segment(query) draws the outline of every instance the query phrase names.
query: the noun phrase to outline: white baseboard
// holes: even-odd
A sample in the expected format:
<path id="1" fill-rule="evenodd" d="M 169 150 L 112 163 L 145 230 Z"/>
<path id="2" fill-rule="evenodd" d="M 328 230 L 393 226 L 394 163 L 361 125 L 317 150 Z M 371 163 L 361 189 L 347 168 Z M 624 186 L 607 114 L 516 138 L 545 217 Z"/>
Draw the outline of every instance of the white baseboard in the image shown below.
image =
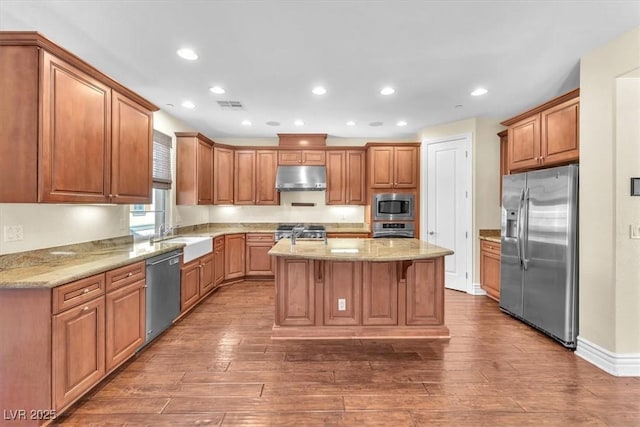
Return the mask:
<path id="1" fill-rule="evenodd" d="M 615 376 L 626 377 L 640 377 L 640 353 L 636 353 L 620 354 L 612 352 L 579 336 L 577 339 L 577 346 L 575 354 L 580 357 L 610 374 Z"/>
<path id="2" fill-rule="evenodd" d="M 470 289 L 468 289 L 467 293 L 473 295 L 486 295 L 486 292 L 480 287 L 480 283 L 471 283 L 470 285 Z"/>

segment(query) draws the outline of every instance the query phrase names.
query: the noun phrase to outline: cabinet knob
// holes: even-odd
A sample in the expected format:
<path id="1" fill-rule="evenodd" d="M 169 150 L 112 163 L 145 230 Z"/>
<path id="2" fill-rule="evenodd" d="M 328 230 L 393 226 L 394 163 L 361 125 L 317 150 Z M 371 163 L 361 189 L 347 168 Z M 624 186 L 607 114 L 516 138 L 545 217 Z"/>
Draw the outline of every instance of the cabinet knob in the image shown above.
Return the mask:
<path id="1" fill-rule="evenodd" d="M 88 287 L 87 289 L 86 287 L 83 291 L 84 294 L 88 293 L 89 291 Z"/>
<path id="2" fill-rule="evenodd" d="M 88 311 L 89 309 L 88 305 L 87 307 L 86 305 L 83 309 L 83 311 Z"/>
<path id="3" fill-rule="evenodd" d="M 130 277 L 134 274 L 131 272 L 129 272 L 128 275 Z"/>

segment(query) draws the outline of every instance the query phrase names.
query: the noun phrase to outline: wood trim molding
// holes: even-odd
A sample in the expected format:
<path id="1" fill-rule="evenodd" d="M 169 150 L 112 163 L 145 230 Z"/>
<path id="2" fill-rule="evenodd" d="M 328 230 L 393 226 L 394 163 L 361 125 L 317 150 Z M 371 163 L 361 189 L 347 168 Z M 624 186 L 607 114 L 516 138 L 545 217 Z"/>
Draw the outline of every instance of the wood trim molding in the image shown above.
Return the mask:
<path id="1" fill-rule="evenodd" d="M 194 137 L 204 141 L 205 142 L 213 146 L 213 145 L 220 146 L 220 144 L 216 144 L 214 141 L 202 134 L 198 132 L 175 132 L 176 137 Z"/>
<path id="2" fill-rule="evenodd" d="M 516 116 L 499 123 L 504 126 L 509 126 L 522 120 L 533 115 L 569 100 L 579 97 L 580 90 L 581 89 L 577 88 L 550 100 L 547 102 L 524 112 Z"/>
<path id="3" fill-rule="evenodd" d="M 327 134 L 294 134 L 278 133 L 279 142 L 278 146 L 281 147 L 303 149 L 312 149 L 326 146 L 326 140 Z"/>
<path id="4" fill-rule="evenodd" d="M 363 146 L 366 148 L 380 146 L 413 146 L 420 147 L 422 143 L 418 142 L 368 142 Z"/>
<path id="5" fill-rule="evenodd" d="M 152 111 L 158 111 L 159 108 L 144 98 L 129 89 L 72 53 L 53 42 L 38 32 L 34 31 L 0 31 L 0 45 L 29 46 L 36 46 L 45 50 L 71 64 L 106 85 L 138 103 L 144 107 Z"/>

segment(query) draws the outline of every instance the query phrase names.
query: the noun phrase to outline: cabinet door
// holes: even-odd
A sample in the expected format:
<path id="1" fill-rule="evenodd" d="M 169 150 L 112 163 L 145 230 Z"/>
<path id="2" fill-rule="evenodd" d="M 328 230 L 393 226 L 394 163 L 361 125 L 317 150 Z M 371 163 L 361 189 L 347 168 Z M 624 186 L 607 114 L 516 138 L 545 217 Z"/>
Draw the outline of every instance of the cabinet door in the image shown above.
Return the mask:
<path id="1" fill-rule="evenodd" d="M 145 281 L 141 280 L 106 294 L 106 371 L 110 371 L 128 359 L 145 341 L 146 316 L 146 296 Z"/>
<path id="2" fill-rule="evenodd" d="M 488 296 L 499 301 L 500 293 L 500 265 L 501 261 L 500 252 L 500 245 L 484 241 L 481 241 L 480 262 L 480 282 L 481 288 L 485 290 Z"/>
<path id="3" fill-rule="evenodd" d="M 579 100 L 577 98 L 562 103 L 542 112 L 541 113 L 541 150 L 542 162 L 546 166 L 579 160 Z"/>
<path id="4" fill-rule="evenodd" d="M 273 259 L 268 253 L 274 243 L 274 234 L 259 233 L 261 234 L 246 234 L 246 267 L 245 276 L 270 276 L 274 275 Z"/>
<path id="5" fill-rule="evenodd" d="M 197 204 L 202 205 L 213 204 L 213 181 L 214 177 L 213 172 L 213 147 L 205 141 L 199 140 L 198 138 L 196 158 L 197 193 Z"/>
<path id="6" fill-rule="evenodd" d="M 324 275 L 324 325 L 360 325 L 361 309 L 362 267 L 362 262 L 343 262 L 334 261 L 330 262 L 325 262 Z"/>
<path id="7" fill-rule="evenodd" d="M 418 184 L 419 174 L 419 170 L 418 147 L 411 146 L 409 147 L 394 147 L 394 161 L 393 165 L 394 171 L 394 188 L 416 188 Z"/>
<path id="8" fill-rule="evenodd" d="M 234 159 L 234 204 L 239 205 L 250 205 L 255 204 L 255 168 L 256 154 L 255 150 L 235 150 Z"/>
<path id="9" fill-rule="evenodd" d="M 302 164 L 302 150 L 280 150 L 278 153 L 278 165 L 298 165 Z"/>
<path id="10" fill-rule="evenodd" d="M 508 132 L 509 131 L 505 130 L 497 134 L 500 139 L 500 165 L 499 188 L 499 198 L 498 205 L 501 206 L 502 204 L 502 186 L 503 176 L 510 174 L 508 160 Z"/>
<path id="11" fill-rule="evenodd" d="M 183 267 L 181 271 L 181 290 L 180 299 L 181 313 L 183 313 L 197 302 L 199 298 L 199 270 L 197 260 L 196 262 L 192 262 Z"/>
<path id="12" fill-rule="evenodd" d="M 362 316 L 362 325 L 398 325 L 398 289 L 397 262 L 363 262 Z"/>
<path id="13" fill-rule="evenodd" d="M 38 76 L 38 55 L 39 49 L 34 46 L 0 46 L 0 101 L 0 203 L 33 203 L 37 202 L 38 182 Z"/>
<path id="14" fill-rule="evenodd" d="M 302 150 L 302 164 L 311 166 L 312 165 L 325 165 L 325 151 L 321 150 Z"/>
<path id="15" fill-rule="evenodd" d="M 214 286 L 214 267 L 213 254 L 209 254 L 200 258 L 199 263 L 199 296 L 202 297 L 212 290 Z"/>
<path id="16" fill-rule="evenodd" d="M 234 186 L 233 169 L 234 161 L 233 150 L 221 147 L 214 147 L 214 204 L 233 204 Z"/>
<path id="17" fill-rule="evenodd" d="M 71 202 L 104 203 L 109 202 L 111 175 L 111 89 L 65 62 L 44 51 L 41 85 L 42 89 L 42 136 L 39 153 L 39 202 Z"/>
<path id="18" fill-rule="evenodd" d="M 509 171 L 531 168 L 539 165 L 540 151 L 540 115 L 537 114 L 533 116 L 522 120 L 509 127 L 508 134 Z"/>
<path id="19" fill-rule="evenodd" d="M 394 181 L 393 172 L 394 174 L 394 162 L 393 158 L 394 152 L 393 147 L 371 147 L 369 150 L 369 172 L 370 188 L 392 188 Z"/>
<path id="20" fill-rule="evenodd" d="M 227 280 L 242 277 L 245 275 L 245 234 L 233 234 L 225 236 L 225 280 Z"/>
<path id="21" fill-rule="evenodd" d="M 276 176 L 278 163 L 276 150 L 258 150 L 256 153 L 256 159 L 255 178 L 256 186 L 255 205 L 280 205 L 280 192 L 276 191 L 275 186 Z"/>
<path id="22" fill-rule="evenodd" d="M 275 324 L 281 326 L 307 326 L 314 325 L 315 321 L 315 303 L 314 264 L 313 260 L 278 257 L 276 267 L 277 271 L 276 278 L 277 284 L 276 305 Z"/>
<path id="23" fill-rule="evenodd" d="M 326 200 L 326 204 L 331 205 L 331 204 L 342 205 L 346 204 L 346 195 L 347 191 L 346 184 L 346 150 L 329 150 L 326 154 L 327 186 L 325 194 Z"/>
<path id="24" fill-rule="evenodd" d="M 412 265 L 408 268 L 406 282 L 406 325 L 443 325 L 444 319 L 444 257 L 432 260 L 421 260 L 413 261 Z"/>
<path id="25" fill-rule="evenodd" d="M 53 395 L 54 409 L 59 410 L 76 399 L 98 382 L 105 375 L 105 297 L 100 297 L 74 308 L 53 316 L 53 361 Z"/>
<path id="26" fill-rule="evenodd" d="M 214 286 L 216 286 L 223 282 L 225 277 L 225 255 L 224 236 L 219 236 L 214 241 Z"/>
<path id="27" fill-rule="evenodd" d="M 366 189 L 365 166 L 365 150 L 348 150 L 346 153 L 346 179 L 345 183 L 346 191 L 346 203 L 352 205 L 362 205 L 366 204 Z"/>
<path id="28" fill-rule="evenodd" d="M 112 150 L 111 201 L 115 203 L 132 204 L 138 203 L 143 204 L 151 203 L 152 175 L 153 117 L 151 112 L 118 92 L 112 91 Z"/>

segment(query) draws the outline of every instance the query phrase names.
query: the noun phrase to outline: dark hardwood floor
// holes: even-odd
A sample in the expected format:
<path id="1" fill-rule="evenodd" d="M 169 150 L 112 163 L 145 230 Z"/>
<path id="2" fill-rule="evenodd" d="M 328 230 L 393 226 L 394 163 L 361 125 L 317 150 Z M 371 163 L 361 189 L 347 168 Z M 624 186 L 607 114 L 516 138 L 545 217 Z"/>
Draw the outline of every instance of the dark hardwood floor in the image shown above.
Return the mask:
<path id="1" fill-rule="evenodd" d="M 446 291 L 446 323 L 452 334 L 451 341 L 405 340 L 273 341 L 270 337 L 274 307 L 274 282 L 243 282 L 217 291 L 133 360 L 128 363 L 57 420 L 57 425 L 162 426 L 200 425 L 357 426 L 427 426 L 450 425 L 456 426 L 589 425 L 640 426 L 640 378 L 619 378 L 611 376 L 581 359 L 540 333 L 500 312 L 495 302 L 488 298 Z"/>

